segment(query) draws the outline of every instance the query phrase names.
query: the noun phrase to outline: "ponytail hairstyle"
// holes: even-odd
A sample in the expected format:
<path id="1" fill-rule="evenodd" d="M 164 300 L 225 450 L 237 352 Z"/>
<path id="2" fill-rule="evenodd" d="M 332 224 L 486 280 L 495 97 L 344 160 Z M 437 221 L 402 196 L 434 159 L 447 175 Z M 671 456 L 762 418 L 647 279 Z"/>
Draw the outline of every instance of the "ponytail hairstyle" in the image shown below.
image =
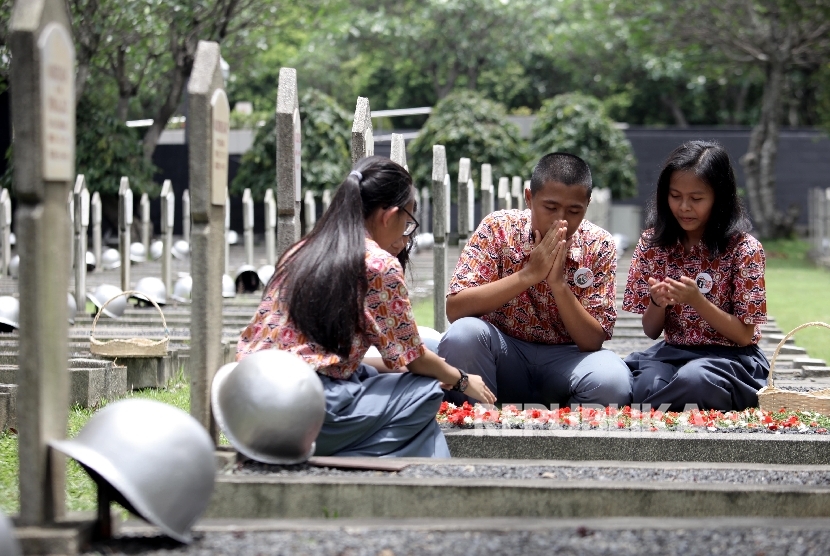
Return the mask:
<path id="1" fill-rule="evenodd" d="M 364 313 L 364 302 L 368 287 L 365 259 L 365 221 L 377 208 L 404 207 L 415 199 L 411 175 L 403 167 L 387 158 L 374 156 L 359 160 L 352 171 L 338 187 L 328 209 L 296 249 L 290 250 L 280 258 L 266 291 L 277 281 L 281 281 L 281 295 L 287 300 L 289 316 L 301 332 L 330 352 L 345 358 L 349 355 L 354 337 L 365 330 Z M 405 265 L 407 261 L 411 242 L 397 258 Z"/>
<path id="2" fill-rule="evenodd" d="M 690 171 L 711 188 L 714 194 L 714 201 L 710 215 L 706 224 L 702 240 L 711 254 L 715 256 L 726 250 L 731 239 L 740 234 L 748 232 L 751 228 L 751 223 L 738 196 L 735 176 L 726 150 L 717 142 L 696 140 L 683 143 L 672 152 L 664 164 L 658 179 L 655 195 L 649 207 L 646 227 L 654 229 L 649 245 L 669 248 L 675 245 L 685 233 L 671 211 L 668 201 L 670 182 L 675 171 Z"/>

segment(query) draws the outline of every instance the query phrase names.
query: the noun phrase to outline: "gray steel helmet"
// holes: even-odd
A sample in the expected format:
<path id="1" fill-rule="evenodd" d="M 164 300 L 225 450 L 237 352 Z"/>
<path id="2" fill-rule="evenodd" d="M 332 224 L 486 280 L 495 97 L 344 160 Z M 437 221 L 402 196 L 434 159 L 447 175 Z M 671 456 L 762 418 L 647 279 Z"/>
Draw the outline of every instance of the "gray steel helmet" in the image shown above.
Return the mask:
<path id="1" fill-rule="evenodd" d="M 9 264 L 9 273 L 11 277 L 17 279 L 19 274 L 19 270 L 20 258 L 17 254 L 10 259 Z"/>
<path id="2" fill-rule="evenodd" d="M 165 285 L 161 279 L 149 276 L 140 279 L 138 281 L 133 289 L 144 294 L 149 298 L 155 301 L 158 305 L 163 305 L 167 303 L 167 294 Z M 140 296 L 133 295 L 136 299 L 143 300 L 144 298 Z"/>
<path id="3" fill-rule="evenodd" d="M 0 512 L 0 555 L 7 556 L 22 556 L 22 551 L 15 535 L 13 526 L 10 520 Z"/>
<path id="4" fill-rule="evenodd" d="M 19 301 L 17 298 L 10 296 L 0 296 L 0 331 L 5 332 L 12 331 L 9 329 L 19 329 L 19 320 L 20 306 Z"/>
<path id="5" fill-rule="evenodd" d="M 315 441 L 325 418 L 325 396 L 321 380 L 313 368 L 296 354 L 276 349 L 265 349 L 248 356 L 240 362 L 223 366 L 214 377 L 211 392 L 211 403 L 217 422 L 231 443 L 239 452 L 257 461 L 273 464 L 296 464 L 307 460 L 315 452 Z"/>
<path id="6" fill-rule="evenodd" d="M 260 288 L 260 278 L 254 266 L 246 264 L 244 264 L 237 269 L 234 283 L 236 291 L 240 293 L 249 293 L 254 292 Z"/>
<path id="7" fill-rule="evenodd" d="M 85 258 L 86 268 L 88 272 L 92 271 L 97 267 L 97 262 L 95 256 L 91 251 L 86 251 Z"/>
<path id="8" fill-rule="evenodd" d="M 137 242 L 133 242 L 130 246 L 130 260 L 133 262 L 145 262 L 147 259 L 147 254 L 143 243 Z"/>
<path id="9" fill-rule="evenodd" d="M 171 253 L 174 258 L 182 260 L 189 258 L 190 254 L 190 246 L 188 242 L 184 240 L 176 240 L 171 249 Z"/>
<path id="10" fill-rule="evenodd" d="M 190 303 L 192 290 L 192 278 L 190 275 L 186 275 L 179 278 L 174 285 L 171 297 L 174 301 L 185 303 Z"/>
<path id="11" fill-rule="evenodd" d="M 163 253 L 163 242 L 160 240 L 156 240 L 151 243 L 150 250 L 150 256 L 151 260 L 158 260 L 162 257 Z"/>
<path id="12" fill-rule="evenodd" d="M 77 436 L 70 440 L 51 441 L 50 446 L 78 461 L 96 481 L 110 486 L 122 497 L 127 509 L 156 526 L 172 538 L 185 543 L 191 541 L 189 530 L 207 507 L 214 487 L 215 469 L 213 442 L 202 426 L 186 412 L 171 405 L 151 400 L 134 398 L 111 403 L 93 415 Z"/>
<path id="13" fill-rule="evenodd" d="M 236 288 L 235 281 L 228 274 L 224 274 L 222 280 L 222 294 L 223 298 L 231 298 L 235 297 L 236 293 Z"/>
<path id="14" fill-rule="evenodd" d="M 67 292 L 68 321 L 70 325 L 74 325 L 75 321 L 75 317 L 77 312 L 77 304 L 74 296 L 71 292 Z"/>
<path id="15" fill-rule="evenodd" d="M 104 270 L 108 270 L 118 268 L 121 266 L 121 258 L 119 252 L 115 249 L 111 248 L 107 248 L 101 255 L 101 268 Z"/>
<path id="16" fill-rule="evenodd" d="M 275 271 L 275 265 L 263 265 L 257 270 L 257 274 L 264 288 L 268 283 Z"/>
<path id="17" fill-rule="evenodd" d="M 87 293 L 87 298 L 100 310 L 107 301 L 123 293 L 121 289 L 116 286 L 107 284 L 101 284 L 91 293 Z M 127 307 L 127 300 L 125 296 L 120 296 L 115 299 L 102 310 L 103 314 L 111 318 L 118 318 L 122 316 Z"/>

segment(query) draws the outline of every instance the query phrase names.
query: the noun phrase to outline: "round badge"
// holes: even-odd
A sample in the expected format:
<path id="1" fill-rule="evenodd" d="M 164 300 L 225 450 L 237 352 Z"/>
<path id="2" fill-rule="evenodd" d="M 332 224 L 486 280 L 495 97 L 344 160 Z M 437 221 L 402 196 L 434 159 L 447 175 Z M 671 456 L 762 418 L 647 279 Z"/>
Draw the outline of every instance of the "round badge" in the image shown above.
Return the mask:
<path id="1" fill-rule="evenodd" d="M 585 267 L 581 267 L 575 272 L 574 277 L 574 283 L 579 287 L 584 289 L 585 288 L 592 286 L 594 279 L 593 273 L 590 269 Z"/>
<path id="2" fill-rule="evenodd" d="M 698 288 L 701 293 L 705 294 L 709 293 L 712 289 L 714 282 L 712 276 L 707 273 L 703 272 L 696 275 L 695 282 Z"/>

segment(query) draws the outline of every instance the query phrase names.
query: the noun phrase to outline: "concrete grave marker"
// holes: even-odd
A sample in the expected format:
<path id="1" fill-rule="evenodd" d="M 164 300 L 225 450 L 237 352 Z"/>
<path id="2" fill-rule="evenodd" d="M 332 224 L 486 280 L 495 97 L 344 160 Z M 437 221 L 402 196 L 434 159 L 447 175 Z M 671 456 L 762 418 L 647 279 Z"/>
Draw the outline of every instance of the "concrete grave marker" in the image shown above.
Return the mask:
<path id="1" fill-rule="evenodd" d="M 332 191 L 329 189 L 324 189 L 322 195 L 322 202 L 323 214 L 327 211 L 331 203 L 332 197 Z"/>
<path id="2" fill-rule="evenodd" d="M 11 243 L 10 239 L 12 218 L 11 201 L 8 190 L 4 187 L 0 193 L 0 230 L 2 245 L 2 262 L 0 268 L 0 275 L 5 276 L 9 274 L 9 265 L 11 258 Z"/>
<path id="3" fill-rule="evenodd" d="M 316 223 L 316 203 L 314 193 L 309 190 L 305 192 L 304 201 L 305 225 L 304 235 L 309 234 L 313 229 Z"/>
<path id="4" fill-rule="evenodd" d="M 77 308 L 77 315 L 85 315 L 86 285 L 86 274 L 87 230 L 88 229 L 90 212 L 89 208 L 90 200 L 88 189 L 86 188 L 84 175 L 77 176 L 73 191 L 74 203 L 74 239 L 75 245 L 74 249 L 75 259 L 75 297 Z"/>
<path id="5" fill-rule="evenodd" d="M 243 206 L 243 229 L 244 241 L 246 260 L 246 264 L 250 265 L 254 265 L 254 204 L 250 189 L 246 188 L 243 192 L 243 196 L 242 200 Z"/>
<path id="6" fill-rule="evenodd" d="M 470 237 L 475 228 L 475 185 L 472 179 L 469 179 L 467 183 L 467 237 Z"/>
<path id="7" fill-rule="evenodd" d="M 430 233 L 432 229 L 430 217 L 431 212 L 430 191 L 430 187 L 423 187 L 421 190 L 421 201 L 419 210 L 420 210 L 422 228 L 424 233 Z"/>
<path id="8" fill-rule="evenodd" d="M 523 183 L 522 178 L 518 176 L 513 176 L 511 186 L 511 206 L 520 210 L 524 210 Z"/>
<path id="9" fill-rule="evenodd" d="M 169 296 L 172 291 L 172 255 L 173 233 L 175 221 L 175 198 L 171 181 L 168 179 L 163 182 L 160 196 L 161 206 L 161 229 L 162 237 L 161 278 Z"/>
<path id="10" fill-rule="evenodd" d="M 492 179 L 492 166 L 489 164 L 482 164 L 481 169 L 482 212 L 482 218 L 493 212 L 495 209 L 494 197 L 495 198 Z"/>
<path id="11" fill-rule="evenodd" d="M 100 195 L 97 191 L 92 194 L 90 204 L 91 210 L 92 232 L 92 252 L 94 256 L 96 265 L 95 270 L 100 272 L 101 268 L 102 242 L 102 207 Z"/>
<path id="12" fill-rule="evenodd" d="M 230 237 L 231 207 L 228 196 L 226 200 L 224 211 L 224 274 L 230 274 Z"/>
<path id="13" fill-rule="evenodd" d="M 353 165 L 360 159 L 374 155 L 374 145 L 373 132 L 369 99 L 365 97 L 358 97 L 355 112 L 352 131 L 351 156 Z"/>
<path id="14" fill-rule="evenodd" d="M 407 167 L 405 142 L 402 134 L 393 133 L 391 137 L 391 150 L 390 159 L 403 167 Z"/>
<path id="15" fill-rule="evenodd" d="M 300 120 L 296 70 L 292 68 L 281 68 L 279 73 L 276 122 L 277 128 L 277 151 L 276 155 L 277 175 L 277 190 L 276 195 L 278 215 L 277 234 L 277 257 L 281 256 L 290 246 L 300 239 L 300 227 L 299 222 L 301 186 L 301 124 Z"/>
<path id="16" fill-rule="evenodd" d="M 509 179 L 506 177 L 500 177 L 498 184 L 498 192 L 499 210 L 510 210 L 512 207 L 510 187 Z"/>
<path id="17" fill-rule="evenodd" d="M 276 265 L 276 252 L 275 235 L 277 223 L 277 207 L 273 189 L 270 188 L 266 190 L 264 198 L 265 214 L 265 234 L 266 256 L 266 263 L 272 265 Z"/>
<path id="18" fill-rule="evenodd" d="M 68 195 L 67 202 L 67 213 L 69 217 L 70 221 L 70 230 L 74 228 L 74 218 L 75 214 L 74 203 L 74 198 L 71 190 Z M 68 236 L 68 243 L 69 255 L 70 261 L 74 264 L 75 257 L 74 248 L 74 243 L 73 238 L 71 232 Z"/>
<path id="19" fill-rule="evenodd" d="M 218 140 L 227 140 L 229 108 L 220 65 L 220 48 L 216 42 L 199 41 L 188 88 L 189 100 L 189 141 L 188 145 L 192 227 L 191 234 L 191 271 L 192 281 L 190 364 L 191 374 L 191 414 L 203 425 L 214 440 L 218 440 L 218 430 L 210 409 L 210 388 L 214 373 L 222 364 L 222 291 L 224 227 L 223 222 L 227 196 L 227 143 L 223 149 Z"/>
<path id="20" fill-rule="evenodd" d="M 471 162 L 469 158 L 461 158 L 459 161 L 459 168 L 457 186 L 457 205 L 458 209 L 457 214 L 457 229 L 459 240 L 459 244 L 466 243 L 466 238 L 469 237 L 469 228 L 467 204 L 468 202 L 468 183 L 471 173 Z"/>
<path id="21" fill-rule="evenodd" d="M 140 200 L 141 226 L 141 242 L 144 248 L 145 257 L 146 261 L 150 259 L 150 243 L 152 235 L 152 222 L 150 216 L 150 201 L 147 193 L 142 193 Z"/>
<path id="22" fill-rule="evenodd" d="M 131 235 L 131 228 L 133 221 L 133 194 L 127 177 L 122 177 L 119 189 L 119 210 L 118 214 L 119 234 L 119 248 L 121 260 L 120 270 L 121 284 L 121 288 L 124 292 L 130 289 L 130 278 L 131 262 L 130 257 Z"/>
<path id="23" fill-rule="evenodd" d="M 449 177 L 447 173 L 446 151 L 443 145 L 433 145 L 432 191 L 432 211 L 434 244 L 433 248 L 434 294 L 434 328 L 440 332 L 444 332 L 448 326 L 446 311 L 447 266 L 448 204 L 447 192 L 449 187 Z"/>
<path id="24" fill-rule="evenodd" d="M 75 57 L 70 25 L 64 2 L 57 0 L 28 0 L 15 2 L 11 18 L 8 40 L 13 61 L 10 68 L 11 110 L 15 132 L 15 159 L 13 181 L 19 204 L 16 213 L 18 250 L 20 254 L 19 281 L 20 304 L 19 335 L 19 367 L 21 379 L 18 392 L 17 418 L 19 430 L 19 477 L 20 499 L 19 526 L 42 526 L 52 524 L 65 513 L 65 459 L 48 448 L 48 441 L 66 438 L 69 391 L 66 294 L 68 290 L 70 258 L 64 243 L 54 239 L 71 236 L 66 201 L 74 178 L 75 118 L 74 79 Z"/>
<path id="25" fill-rule="evenodd" d="M 191 206 L 189 189 L 185 189 L 182 195 L 182 232 L 183 240 L 189 243 L 190 242 L 191 228 Z"/>

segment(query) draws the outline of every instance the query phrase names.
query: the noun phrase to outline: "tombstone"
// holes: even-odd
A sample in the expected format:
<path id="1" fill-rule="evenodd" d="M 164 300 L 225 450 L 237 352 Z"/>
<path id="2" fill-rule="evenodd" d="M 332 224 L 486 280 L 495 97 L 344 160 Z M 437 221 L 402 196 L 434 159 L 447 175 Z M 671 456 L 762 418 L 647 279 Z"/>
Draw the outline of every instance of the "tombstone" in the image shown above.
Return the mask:
<path id="1" fill-rule="evenodd" d="M 215 372 L 223 363 L 222 332 L 223 220 L 227 203 L 229 123 L 230 112 L 220 65 L 220 48 L 216 42 L 199 41 L 188 86 L 189 105 L 188 124 L 189 132 L 188 153 L 192 227 L 191 234 L 191 269 L 192 283 L 190 359 L 191 381 L 191 414 L 204 426 L 216 443 L 218 439 L 218 430 L 210 408 L 210 386 Z"/>
<path id="2" fill-rule="evenodd" d="M 175 197 L 171 181 L 168 179 L 163 182 L 160 198 L 161 204 L 161 228 L 162 238 L 161 279 L 165 286 L 168 296 L 172 291 L 172 255 L 173 233 L 175 221 Z"/>
<path id="3" fill-rule="evenodd" d="M 277 223 L 277 207 L 273 189 L 270 188 L 266 190 L 264 198 L 265 216 L 265 235 L 266 261 L 268 265 L 276 265 L 276 255 L 275 234 Z"/>
<path id="4" fill-rule="evenodd" d="M 182 195 L 182 232 L 183 240 L 190 243 L 191 227 L 191 202 L 189 189 L 185 189 Z"/>
<path id="5" fill-rule="evenodd" d="M 585 216 L 586 219 L 600 227 L 607 230 L 610 228 L 611 196 L 610 189 L 604 188 L 597 188 L 592 191 L 591 201 L 588 206 Z"/>
<path id="6" fill-rule="evenodd" d="M 48 441 L 66 438 L 69 391 L 66 294 L 68 290 L 70 261 L 68 250 L 45 240 L 71 235 L 65 203 L 75 177 L 75 110 L 74 85 L 75 55 L 68 14 L 62 0 L 27 0 L 16 2 L 12 13 L 8 37 L 12 59 L 10 78 L 11 111 L 15 133 L 14 189 L 17 196 L 17 246 L 20 256 L 19 383 L 17 413 L 18 426 L 20 509 L 17 526 L 45 526 L 53 523 L 65 514 L 65 459 L 48 448 Z"/>
<path id="7" fill-rule="evenodd" d="M 69 217 L 70 223 L 70 230 L 74 228 L 74 200 L 73 193 L 71 190 L 68 195 L 67 202 L 67 213 Z M 74 251 L 74 243 L 71 230 L 67 237 L 69 242 L 68 248 L 69 250 L 69 257 L 72 265 L 74 265 L 75 256 Z"/>
<path id="8" fill-rule="evenodd" d="M 475 228 L 475 186 L 473 180 L 469 179 L 467 183 L 467 237 L 470 237 Z"/>
<path id="9" fill-rule="evenodd" d="M 150 255 L 150 245 L 152 234 L 152 222 L 150 216 L 150 201 L 147 193 L 142 193 L 140 200 L 141 224 L 141 242 L 144 248 L 145 258 L 149 259 Z"/>
<path id="10" fill-rule="evenodd" d="M 0 276 L 6 276 L 9 272 L 9 263 L 11 259 L 11 240 L 10 242 L 12 217 L 11 204 L 11 200 L 7 189 L 3 188 L 0 192 L 0 241 L 2 241 L 2 261 L 0 264 Z"/>
<path id="11" fill-rule="evenodd" d="M 520 210 L 524 210 L 525 207 L 523 195 L 523 181 L 521 177 L 513 175 L 511 185 L 511 206 Z"/>
<path id="12" fill-rule="evenodd" d="M 92 194 L 90 203 L 92 228 L 92 251 L 96 262 L 95 270 L 100 272 L 101 268 L 102 242 L 102 206 L 99 193 L 97 191 Z"/>
<path id="13" fill-rule="evenodd" d="M 461 158 L 459 161 L 459 168 L 457 186 L 457 231 L 460 245 L 466 243 L 466 239 L 469 235 L 468 211 L 466 209 L 468 201 L 468 191 L 467 184 L 470 178 L 470 158 Z"/>
<path id="14" fill-rule="evenodd" d="M 512 207 L 510 187 L 509 179 L 506 177 L 500 177 L 498 184 L 498 194 L 499 210 L 510 210 Z"/>
<path id="15" fill-rule="evenodd" d="M 90 199 L 88 189 L 86 188 L 84 175 L 78 175 L 73 189 L 74 205 L 74 248 L 75 262 L 74 266 L 75 274 L 75 297 L 77 309 L 77 315 L 85 314 L 86 287 L 85 283 L 86 275 L 87 231 L 89 223 L 89 209 Z"/>
<path id="16" fill-rule="evenodd" d="M 369 99 L 365 97 L 358 97 L 355 112 L 352 131 L 351 153 L 353 166 L 360 159 L 374 155 L 374 144 Z"/>
<path id="17" fill-rule="evenodd" d="M 495 210 L 494 193 L 492 178 L 492 166 L 489 164 L 482 164 L 481 169 L 481 190 L 482 218 L 490 214 Z"/>
<path id="18" fill-rule="evenodd" d="M 332 193 L 330 189 L 324 189 L 322 195 L 322 205 L 323 213 L 327 212 L 331 203 L 332 197 Z"/>
<path id="19" fill-rule="evenodd" d="M 391 136 L 391 150 L 390 159 L 403 167 L 407 167 L 406 153 L 405 142 L 402 134 L 393 133 Z"/>
<path id="20" fill-rule="evenodd" d="M 422 227 L 424 233 L 429 233 L 432 231 L 431 220 L 429 216 L 431 214 L 430 197 L 430 187 L 423 187 L 421 190 L 421 195 L 420 212 Z"/>
<path id="21" fill-rule="evenodd" d="M 243 192 L 243 196 L 242 200 L 243 206 L 243 229 L 246 264 L 254 266 L 254 204 L 250 189 L 246 188 Z"/>
<path id="22" fill-rule="evenodd" d="M 434 328 L 440 332 L 444 332 L 448 326 L 446 315 L 446 294 L 448 274 L 447 246 L 448 226 L 448 203 L 447 190 L 449 190 L 445 147 L 441 145 L 433 145 L 432 191 L 432 209 L 434 242 L 433 251 L 434 283 Z"/>
<path id="23" fill-rule="evenodd" d="M 313 229 L 316 223 L 316 204 L 314 195 L 312 191 L 308 190 L 305 194 L 304 199 L 305 225 L 304 235 L 308 235 Z"/>
<path id="24" fill-rule="evenodd" d="M 278 214 L 277 237 L 277 258 L 300 238 L 299 218 L 301 195 L 301 125 L 299 110 L 296 69 L 290 68 L 281 68 L 279 73 L 276 122 L 277 128 L 277 204 Z"/>
<path id="25" fill-rule="evenodd" d="M 231 207 L 229 199 L 229 196 L 226 196 L 226 201 L 224 207 L 224 267 L 223 274 L 230 274 L 230 237 Z"/>
<path id="26" fill-rule="evenodd" d="M 129 185 L 129 179 L 124 176 L 121 180 L 119 188 L 119 210 L 118 214 L 119 236 L 119 248 L 121 260 L 120 270 L 121 284 L 121 288 L 124 292 L 130 289 L 130 278 L 131 262 L 130 257 L 131 235 L 131 228 L 133 221 L 133 195 Z"/>

